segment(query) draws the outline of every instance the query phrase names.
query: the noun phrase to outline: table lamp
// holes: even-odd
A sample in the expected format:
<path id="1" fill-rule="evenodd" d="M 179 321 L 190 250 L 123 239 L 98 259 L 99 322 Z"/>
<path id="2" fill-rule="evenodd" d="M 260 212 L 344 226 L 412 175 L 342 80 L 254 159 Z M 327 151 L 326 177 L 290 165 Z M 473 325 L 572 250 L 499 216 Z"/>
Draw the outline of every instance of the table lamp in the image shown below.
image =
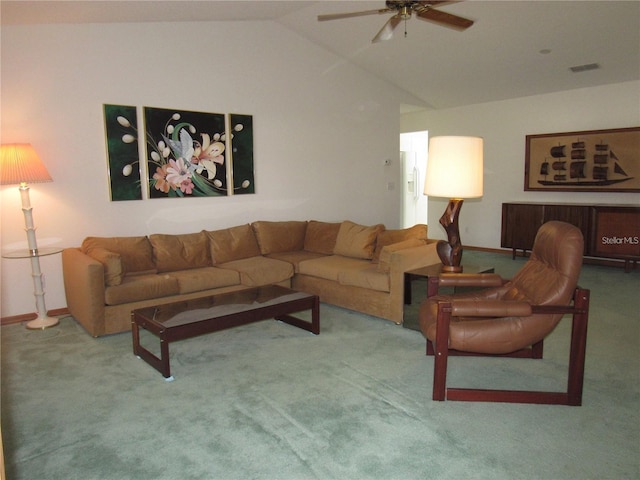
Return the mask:
<path id="1" fill-rule="evenodd" d="M 437 252 L 443 264 L 442 272 L 462 273 L 461 259 L 463 250 L 459 232 L 458 219 L 464 198 L 474 198 L 481 197 L 483 193 L 483 139 L 478 137 L 446 136 L 430 138 L 424 195 L 450 198 L 447 208 L 439 221 L 447 233 L 448 241 L 441 240 L 437 244 Z"/>
<path id="2" fill-rule="evenodd" d="M 33 148 L 30 144 L 2 144 L 0 148 L 0 185 L 19 184 L 21 198 L 28 244 L 28 251 L 22 256 L 30 258 L 34 285 L 34 293 L 36 300 L 37 318 L 27 323 L 27 329 L 43 329 L 57 325 L 59 321 L 56 317 L 48 317 L 44 298 L 43 275 L 40 270 L 39 253 L 37 244 L 30 200 L 28 183 L 51 182 L 52 179 L 46 168 Z"/>

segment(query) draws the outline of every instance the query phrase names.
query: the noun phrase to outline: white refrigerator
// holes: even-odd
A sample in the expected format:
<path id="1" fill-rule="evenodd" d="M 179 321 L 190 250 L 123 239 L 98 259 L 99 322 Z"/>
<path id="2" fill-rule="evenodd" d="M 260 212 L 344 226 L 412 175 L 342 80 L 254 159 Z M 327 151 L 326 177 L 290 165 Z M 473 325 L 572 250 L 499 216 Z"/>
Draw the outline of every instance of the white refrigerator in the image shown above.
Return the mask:
<path id="1" fill-rule="evenodd" d="M 414 132 L 416 133 L 402 134 L 401 139 L 401 144 L 400 161 L 402 172 L 401 191 L 402 189 L 402 227 L 407 228 L 419 223 L 427 224 L 427 216 L 428 198 L 423 194 L 428 150 L 428 141 L 427 132 Z"/>

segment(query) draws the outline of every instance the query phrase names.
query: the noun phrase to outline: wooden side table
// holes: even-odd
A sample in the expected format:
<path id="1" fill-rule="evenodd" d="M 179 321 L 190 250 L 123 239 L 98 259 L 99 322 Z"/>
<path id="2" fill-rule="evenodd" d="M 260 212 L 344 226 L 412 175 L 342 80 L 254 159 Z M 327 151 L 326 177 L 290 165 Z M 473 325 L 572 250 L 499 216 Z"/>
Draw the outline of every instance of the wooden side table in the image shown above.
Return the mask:
<path id="1" fill-rule="evenodd" d="M 403 327 L 415 330 L 420 330 L 417 310 L 419 309 L 419 301 L 416 305 L 412 305 L 412 282 L 417 279 L 423 278 L 427 280 L 432 276 L 436 276 L 442 273 L 442 264 L 438 264 L 407 271 L 404 273 L 404 299 L 405 307 L 404 312 Z M 480 266 L 464 264 L 464 273 L 494 273 L 494 267 Z M 421 301 L 426 299 L 426 287 L 425 285 L 424 296 L 419 299 Z"/>

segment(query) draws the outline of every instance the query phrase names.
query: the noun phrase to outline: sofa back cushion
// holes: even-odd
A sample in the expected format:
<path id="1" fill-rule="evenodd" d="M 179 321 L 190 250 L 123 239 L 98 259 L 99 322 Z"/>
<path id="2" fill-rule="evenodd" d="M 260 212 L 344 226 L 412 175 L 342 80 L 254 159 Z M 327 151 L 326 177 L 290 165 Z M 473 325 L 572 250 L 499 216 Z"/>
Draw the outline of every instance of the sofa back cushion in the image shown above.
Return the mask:
<path id="1" fill-rule="evenodd" d="M 262 221 L 257 221 L 252 224 L 253 229 L 262 255 L 303 250 L 307 223 L 306 221 L 282 221 L 278 222 Z"/>
<path id="2" fill-rule="evenodd" d="M 334 250 L 334 254 L 348 257 L 366 259 L 372 259 L 374 252 L 378 234 L 384 230 L 384 225 L 380 224 L 372 226 L 363 226 L 350 221 L 344 221 L 341 225 L 338 233 Z"/>
<path id="3" fill-rule="evenodd" d="M 213 264 L 219 264 L 260 255 L 260 250 L 251 225 L 247 224 L 214 231 L 204 231 L 209 240 L 210 253 Z"/>
<path id="4" fill-rule="evenodd" d="M 149 236 L 149 240 L 152 246 L 155 263 L 158 272 L 169 272 L 211 266 L 208 242 L 208 238 L 204 232 L 199 233 L 181 234 L 170 235 L 166 234 L 154 234 Z"/>
<path id="5" fill-rule="evenodd" d="M 155 272 L 156 268 L 154 263 L 152 247 L 147 237 L 143 236 L 135 237 L 87 237 L 83 242 L 80 249 L 89 256 L 93 256 L 91 252 L 100 249 L 119 254 L 121 259 L 121 268 L 122 274 L 132 274 L 150 272 Z"/>
<path id="6" fill-rule="evenodd" d="M 373 258 L 374 263 L 378 261 L 383 248 L 390 245 L 412 239 L 420 240 L 426 242 L 427 238 L 427 225 L 423 224 L 418 224 L 405 229 L 389 230 L 385 230 L 378 235 Z"/>
<path id="7" fill-rule="evenodd" d="M 304 240 L 304 250 L 310 252 L 328 255 L 332 255 L 335 247 L 337 238 L 341 223 L 329 223 L 312 220 L 308 222 Z"/>

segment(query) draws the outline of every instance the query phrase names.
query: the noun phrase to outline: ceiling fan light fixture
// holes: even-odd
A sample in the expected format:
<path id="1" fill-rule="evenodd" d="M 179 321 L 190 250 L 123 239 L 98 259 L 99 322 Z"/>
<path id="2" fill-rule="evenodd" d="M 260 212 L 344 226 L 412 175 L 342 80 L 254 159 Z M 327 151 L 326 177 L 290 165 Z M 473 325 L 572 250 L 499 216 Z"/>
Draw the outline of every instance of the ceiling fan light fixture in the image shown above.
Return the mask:
<path id="1" fill-rule="evenodd" d="M 357 12 L 322 15 L 318 15 L 318 21 L 334 20 L 376 14 L 394 13 L 392 17 L 388 20 L 372 41 L 374 43 L 391 39 L 393 35 L 393 31 L 404 19 L 405 25 L 405 38 L 407 34 L 406 27 L 406 21 L 412 18 L 414 11 L 419 19 L 434 23 L 461 31 L 466 29 L 473 25 L 474 21 L 441 11 L 432 7 L 435 5 L 446 4 L 455 2 L 444 1 L 440 0 L 425 1 L 413 0 L 388 0 L 385 2 L 386 8 L 380 8 L 382 9 Z"/>

